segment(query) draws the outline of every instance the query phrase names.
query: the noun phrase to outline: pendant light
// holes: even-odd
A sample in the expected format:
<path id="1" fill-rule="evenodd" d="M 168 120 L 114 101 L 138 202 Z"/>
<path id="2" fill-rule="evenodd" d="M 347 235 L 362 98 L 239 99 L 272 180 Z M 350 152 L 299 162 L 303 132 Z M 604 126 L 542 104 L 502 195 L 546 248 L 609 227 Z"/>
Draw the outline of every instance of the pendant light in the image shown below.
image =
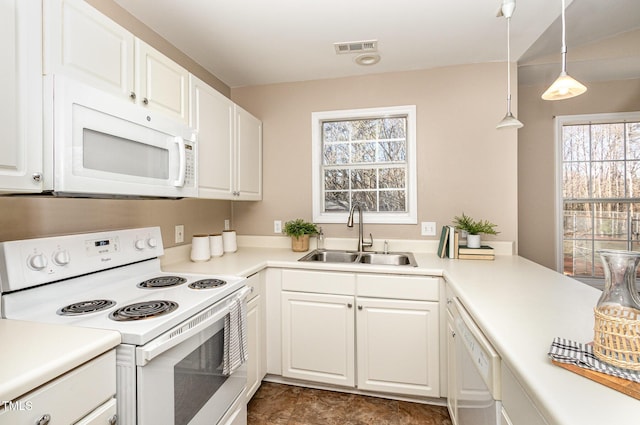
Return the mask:
<path id="1" fill-rule="evenodd" d="M 502 15 L 506 17 L 507 23 L 507 112 L 504 118 L 500 121 L 496 127 L 497 129 L 512 128 L 519 128 L 523 127 L 523 123 L 516 118 L 514 116 L 511 111 L 511 74 L 510 51 L 510 20 L 515 8 L 515 0 L 503 0 L 501 11 Z"/>
<path id="2" fill-rule="evenodd" d="M 542 95 L 542 99 L 547 100 L 559 100 L 571 98 L 582 94 L 587 91 L 587 88 L 582 84 L 567 74 L 566 69 L 566 52 L 567 54 L 565 27 L 565 0 L 562 0 L 562 48 L 561 52 L 562 68 L 560 75 L 554 82 Z"/>

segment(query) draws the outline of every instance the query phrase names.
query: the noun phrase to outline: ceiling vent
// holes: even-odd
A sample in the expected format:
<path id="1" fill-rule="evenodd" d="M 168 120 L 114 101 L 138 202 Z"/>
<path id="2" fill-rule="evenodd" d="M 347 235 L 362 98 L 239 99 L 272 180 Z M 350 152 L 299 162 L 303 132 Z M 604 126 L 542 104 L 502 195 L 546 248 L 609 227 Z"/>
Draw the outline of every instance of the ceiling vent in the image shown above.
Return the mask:
<path id="1" fill-rule="evenodd" d="M 357 41 L 347 42 L 333 43 L 337 54 L 353 53 L 372 52 L 377 52 L 377 40 L 367 40 L 365 41 Z"/>

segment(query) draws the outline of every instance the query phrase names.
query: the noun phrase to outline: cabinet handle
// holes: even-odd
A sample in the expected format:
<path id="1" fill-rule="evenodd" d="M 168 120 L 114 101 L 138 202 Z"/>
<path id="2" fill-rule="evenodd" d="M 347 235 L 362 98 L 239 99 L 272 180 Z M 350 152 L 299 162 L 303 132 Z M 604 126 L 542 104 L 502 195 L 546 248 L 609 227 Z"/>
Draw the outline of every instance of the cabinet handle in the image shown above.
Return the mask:
<path id="1" fill-rule="evenodd" d="M 358 310 L 362 310 L 363 308 L 363 306 L 362 305 L 358 305 L 357 309 L 358 307 Z"/>
<path id="2" fill-rule="evenodd" d="M 452 304 L 452 300 L 451 298 L 447 298 L 446 302 L 448 305 Z"/>
<path id="3" fill-rule="evenodd" d="M 50 423 L 51 417 L 49 414 L 44 414 L 40 419 L 39 418 L 35 424 L 36 425 L 47 425 Z"/>
<path id="4" fill-rule="evenodd" d="M 117 423 L 117 419 L 118 419 L 117 415 L 113 415 L 109 420 L 108 424 L 111 425 L 116 425 Z"/>
<path id="5" fill-rule="evenodd" d="M 130 92 L 130 98 L 133 100 L 135 100 L 137 96 L 136 96 L 135 92 L 131 91 L 133 92 Z"/>
<path id="6" fill-rule="evenodd" d="M 42 178 L 42 174 L 38 172 L 32 174 L 32 180 L 37 183 L 41 182 Z"/>
<path id="7" fill-rule="evenodd" d="M 149 102 L 147 98 L 146 97 L 143 99 L 143 103 L 146 105 L 148 105 Z"/>
<path id="8" fill-rule="evenodd" d="M 454 339 L 456 335 L 455 331 L 451 331 L 451 335 Z"/>
<path id="9" fill-rule="evenodd" d="M 352 306 L 352 303 L 348 303 L 347 306 L 348 308 L 352 308 L 353 304 Z"/>

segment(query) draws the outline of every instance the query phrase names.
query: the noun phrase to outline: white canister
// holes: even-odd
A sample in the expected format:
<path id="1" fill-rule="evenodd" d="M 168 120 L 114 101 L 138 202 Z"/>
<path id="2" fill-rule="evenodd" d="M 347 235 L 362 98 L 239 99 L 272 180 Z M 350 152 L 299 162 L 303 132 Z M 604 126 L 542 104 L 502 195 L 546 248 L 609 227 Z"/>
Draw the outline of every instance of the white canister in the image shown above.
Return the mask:
<path id="1" fill-rule="evenodd" d="M 210 234 L 209 237 L 210 248 L 211 256 L 214 257 L 222 256 L 224 254 L 223 241 L 223 236 L 220 234 Z"/>
<path id="2" fill-rule="evenodd" d="M 198 262 L 208 261 L 211 256 L 209 239 L 209 235 L 203 234 L 197 234 L 192 237 L 191 253 L 190 257 L 191 261 Z"/>
<path id="3" fill-rule="evenodd" d="M 222 234 L 223 244 L 223 249 L 225 253 L 227 252 L 232 253 L 237 251 L 237 239 L 235 230 L 224 230 Z"/>

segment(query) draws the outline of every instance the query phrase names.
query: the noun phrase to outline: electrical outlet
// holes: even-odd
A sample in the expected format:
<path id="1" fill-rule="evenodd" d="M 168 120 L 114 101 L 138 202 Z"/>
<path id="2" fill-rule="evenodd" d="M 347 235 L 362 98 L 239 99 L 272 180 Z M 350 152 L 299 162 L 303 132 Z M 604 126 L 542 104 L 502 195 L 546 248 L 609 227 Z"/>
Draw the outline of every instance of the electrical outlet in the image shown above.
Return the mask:
<path id="1" fill-rule="evenodd" d="M 224 230 L 230 230 L 230 221 L 229 219 L 225 219 L 224 222 Z"/>
<path id="2" fill-rule="evenodd" d="M 274 220 L 274 233 L 281 234 L 282 232 L 282 221 L 280 220 Z"/>
<path id="3" fill-rule="evenodd" d="M 421 235 L 424 236 L 435 236 L 436 234 L 436 222 L 421 222 Z"/>
<path id="4" fill-rule="evenodd" d="M 175 228 L 175 242 L 176 244 L 185 242 L 184 241 L 184 225 L 176 225 Z"/>

